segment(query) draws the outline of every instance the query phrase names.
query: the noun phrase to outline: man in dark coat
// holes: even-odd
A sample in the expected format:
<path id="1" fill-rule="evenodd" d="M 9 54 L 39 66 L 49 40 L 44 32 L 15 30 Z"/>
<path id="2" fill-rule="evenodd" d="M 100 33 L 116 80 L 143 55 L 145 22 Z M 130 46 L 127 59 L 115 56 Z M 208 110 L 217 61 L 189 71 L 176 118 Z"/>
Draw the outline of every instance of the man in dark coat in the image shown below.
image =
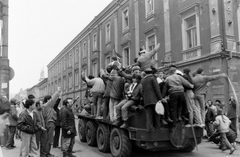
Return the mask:
<path id="1" fill-rule="evenodd" d="M 237 136 L 237 127 L 236 123 L 237 117 L 237 108 L 236 101 L 233 97 L 232 95 L 229 100 L 229 105 L 227 109 L 227 116 L 231 121 L 230 127 L 236 134 Z"/>
<path id="2" fill-rule="evenodd" d="M 66 98 L 63 102 L 63 106 L 60 111 L 60 119 L 62 130 L 62 147 L 63 157 L 75 157 L 72 153 L 73 147 L 75 143 L 76 130 L 75 123 L 75 119 L 74 114 L 72 110 L 73 102 L 72 98 Z"/>
<path id="3" fill-rule="evenodd" d="M 61 129 L 60 125 L 60 121 L 59 108 L 58 107 L 61 100 L 61 95 L 57 100 L 54 106 L 54 110 L 56 111 L 57 115 L 57 119 L 55 123 L 55 130 L 54 139 L 53 148 L 57 148 L 59 143 L 60 127 Z"/>
<path id="4" fill-rule="evenodd" d="M 157 82 L 156 77 L 152 74 L 152 70 L 153 69 L 149 68 L 145 70 L 146 76 L 143 78 L 142 83 L 142 90 L 143 96 L 144 106 L 146 109 L 146 123 L 147 131 L 149 131 L 153 129 L 154 127 L 157 129 L 161 128 L 160 127 L 160 115 L 157 114 L 155 110 L 155 106 L 158 101 L 162 99 L 162 96 Z"/>

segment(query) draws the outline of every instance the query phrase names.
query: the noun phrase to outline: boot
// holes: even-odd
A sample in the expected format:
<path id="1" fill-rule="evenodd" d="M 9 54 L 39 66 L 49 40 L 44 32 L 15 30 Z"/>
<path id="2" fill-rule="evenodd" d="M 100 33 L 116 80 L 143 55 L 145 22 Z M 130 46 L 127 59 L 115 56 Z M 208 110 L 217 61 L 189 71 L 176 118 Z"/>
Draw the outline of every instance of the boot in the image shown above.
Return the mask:
<path id="1" fill-rule="evenodd" d="M 119 127 L 125 129 L 128 128 L 128 124 L 127 121 L 124 121 L 123 125 L 122 125 Z"/>
<path id="2" fill-rule="evenodd" d="M 68 154 L 68 152 L 63 152 L 63 157 L 70 157 Z"/>

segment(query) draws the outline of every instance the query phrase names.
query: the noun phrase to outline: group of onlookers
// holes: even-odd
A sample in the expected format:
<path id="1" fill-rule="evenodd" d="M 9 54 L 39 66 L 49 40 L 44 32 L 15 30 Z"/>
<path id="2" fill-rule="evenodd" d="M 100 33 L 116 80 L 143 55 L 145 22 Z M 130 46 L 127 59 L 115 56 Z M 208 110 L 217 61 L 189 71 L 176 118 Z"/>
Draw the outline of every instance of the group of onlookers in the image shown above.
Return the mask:
<path id="1" fill-rule="evenodd" d="M 49 95 L 45 96 L 43 100 L 36 100 L 34 95 L 29 95 L 27 99 L 20 103 L 15 99 L 11 99 L 10 104 L 10 111 L 8 115 L 9 122 L 7 131 L 8 133 L 8 139 L 5 148 L 9 150 L 15 148 L 14 141 L 14 137 L 16 133 L 16 139 L 21 139 L 20 156 L 25 157 L 53 157 L 54 155 L 50 153 L 53 145 L 54 148 L 58 148 L 59 144 L 60 129 L 62 128 L 61 147 L 60 147 L 64 157 L 75 157 L 74 153 L 73 148 L 75 141 L 76 132 L 75 119 L 72 107 L 74 103 L 72 98 L 66 98 L 62 103 L 63 105 L 60 109 L 59 105 L 61 100 L 61 90 L 60 88 L 51 96 Z M 23 107 L 22 110 L 18 107 L 21 103 Z"/>

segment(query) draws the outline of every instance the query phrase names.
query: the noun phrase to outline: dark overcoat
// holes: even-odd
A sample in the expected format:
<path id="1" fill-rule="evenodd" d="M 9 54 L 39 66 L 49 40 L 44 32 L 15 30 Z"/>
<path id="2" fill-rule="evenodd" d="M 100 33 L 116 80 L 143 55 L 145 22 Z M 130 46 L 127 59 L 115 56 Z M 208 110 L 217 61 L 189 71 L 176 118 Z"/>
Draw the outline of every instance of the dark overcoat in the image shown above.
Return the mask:
<path id="1" fill-rule="evenodd" d="M 70 138 L 76 136 L 76 132 L 75 119 L 72 109 L 69 107 L 65 106 L 61 108 L 60 113 L 60 122 L 62 129 L 62 136 L 66 138 Z M 67 134 L 68 131 L 72 132 L 70 133 L 72 134 Z"/>
<path id="2" fill-rule="evenodd" d="M 145 106 L 151 105 L 155 105 L 158 101 L 162 99 L 161 90 L 160 92 L 159 86 L 158 84 L 155 76 L 151 74 L 150 74 L 148 75 L 147 75 L 143 78 L 142 83 L 142 94 L 144 105 Z"/>

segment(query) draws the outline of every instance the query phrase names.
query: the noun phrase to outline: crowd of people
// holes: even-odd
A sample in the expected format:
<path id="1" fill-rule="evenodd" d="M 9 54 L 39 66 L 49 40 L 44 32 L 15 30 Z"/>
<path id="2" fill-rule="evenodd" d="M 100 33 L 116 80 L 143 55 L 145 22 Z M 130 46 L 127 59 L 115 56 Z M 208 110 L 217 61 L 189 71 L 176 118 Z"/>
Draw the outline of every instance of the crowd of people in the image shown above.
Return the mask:
<path id="1" fill-rule="evenodd" d="M 229 147 L 231 155 L 234 151 L 234 145 L 230 144 L 228 140 L 227 133 L 232 131 L 236 134 L 236 101 L 231 97 L 227 114 L 222 113 L 224 107 L 218 99 L 214 105 L 210 100 L 206 103 L 207 90 L 211 81 L 223 78 L 227 78 L 227 74 L 221 74 L 206 76 L 203 69 L 199 68 L 190 75 L 191 69 L 185 68 L 182 73 L 175 65 L 170 65 L 167 71 L 158 70 L 154 65 L 153 57 L 161 45 L 157 44 L 155 48 L 149 52 L 143 49 L 140 50 L 139 57 L 134 60 L 135 64 L 123 69 L 118 57 L 114 56 L 111 62 L 105 70 L 101 68 L 99 77 L 87 76 L 82 72 L 82 79 L 86 82 L 87 86 L 86 97 L 90 104 L 85 104 L 83 107 L 90 116 L 94 116 L 97 119 L 103 119 L 123 128 L 129 128 L 128 120 L 130 115 L 129 107 L 142 105 L 146 112 L 146 130 L 148 131 L 161 129 L 161 127 L 167 127 L 173 132 L 179 122 L 183 123 L 186 127 L 199 127 L 206 128 L 209 141 L 216 135 L 216 129 L 220 135 L 220 145 L 223 150 Z M 58 147 L 59 143 L 60 129 L 62 129 L 61 144 L 61 148 L 64 157 L 74 157 L 73 147 L 75 142 L 76 130 L 74 114 L 72 108 L 75 101 L 71 98 L 66 98 L 63 102 L 63 107 L 59 108 L 59 104 L 61 100 L 61 88 L 59 88 L 52 96 L 48 95 L 44 97 L 44 100 L 36 100 L 34 95 L 29 95 L 27 100 L 21 103 L 13 99 L 9 102 L 5 98 L 1 97 L 0 112 L 1 117 L 0 122 L 8 118 L 7 129 L 9 137 L 5 146 L 7 150 L 14 149 L 14 136 L 22 140 L 20 155 L 23 157 L 35 156 L 46 157 L 52 157 L 51 151 L 51 147 Z M 161 103 L 164 108 L 164 115 L 159 115 L 155 110 L 156 103 Z M 1 125 L 0 133 L 4 132 Z M 21 109 L 20 105 L 23 105 L 23 109 Z"/>
<path id="2" fill-rule="evenodd" d="M 186 127 L 200 127 L 205 128 L 209 124 L 206 120 L 206 110 L 205 105 L 208 87 L 212 81 L 227 77 L 225 73 L 206 76 L 203 69 L 199 68 L 190 75 L 191 70 L 189 68 L 185 68 L 182 73 L 175 65 L 170 65 L 168 71 L 157 70 L 154 66 L 154 62 L 152 58 L 161 45 L 159 43 L 152 51 L 148 52 L 142 48 L 139 53 L 139 58 L 136 58 L 134 64 L 126 68 L 122 67 L 118 57 L 114 56 L 111 63 L 107 67 L 105 70 L 101 69 L 98 78 L 91 75 L 87 76 L 82 72 L 82 79 L 87 83 L 88 91 L 86 96 L 92 105 L 87 105 L 88 113 L 98 119 L 103 119 L 108 121 L 123 128 L 128 128 L 128 119 L 130 115 L 129 110 L 130 106 L 135 106 L 142 104 L 146 112 L 146 131 L 156 130 L 166 126 L 170 128 L 170 131 L 174 131 L 178 122 L 184 123 Z M 155 110 L 155 105 L 159 102 L 163 103 L 165 114 L 160 116 Z M 213 118 L 214 126 L 222 127 L 222 123 L 219 122 L 219 118 L 215 119 L 217 115 Z M 230 150 L 231 155 L 235 149 L 229 145 L 227 145 Z M 222 137 L 223 143 L 228 143 L 224 135 Z M 222 108 L 217 108 L 216 111 L 220 110 Z"/>
<path id="3" fill-rule="evenodd" d="M 20 155 L 22 157 L 54 157 L 54 155 L 50 153 L 52 147 L 57 148 L 61 148 L 64 157 L 75 157 L 74 153 L 73 148 L 75 141 L 75 137 L 77 134 L 75 123 L 75 117 L 72 108 L 73 105 L 77 99 L 68 98 L 64 99 L 62 103 L 64 105 L 60 108 L 59 104 L 62 98 L 60 86 L 58 89 L 52 96 L 50 95 L 45 96 L 43 100 L 36 100 L 34 95 L 30 94 L 26 100 L 20 102 L 15 99 L 11 99 L 10 102 L 5 98 L 1 97 L 8 105 L 8 109 L 6 111 L 7 115 L 6 117 L 7 121 L 4 127 L 8 126 L 4 133 L 8 135 L 8 138 L 4 148 L 7 150 L 11 150 L 16 147 L 14 141 L 15 137 L 21 140 Z M 61 130 L 61 141 L 60 138 L 60 128 Z M 59 142 L 61 143 L 61 147 L 59 147 Z M 0 104 L 0 109 L 3 104 Z M 4 110 L 0 110 L 2 113 Z"/>

